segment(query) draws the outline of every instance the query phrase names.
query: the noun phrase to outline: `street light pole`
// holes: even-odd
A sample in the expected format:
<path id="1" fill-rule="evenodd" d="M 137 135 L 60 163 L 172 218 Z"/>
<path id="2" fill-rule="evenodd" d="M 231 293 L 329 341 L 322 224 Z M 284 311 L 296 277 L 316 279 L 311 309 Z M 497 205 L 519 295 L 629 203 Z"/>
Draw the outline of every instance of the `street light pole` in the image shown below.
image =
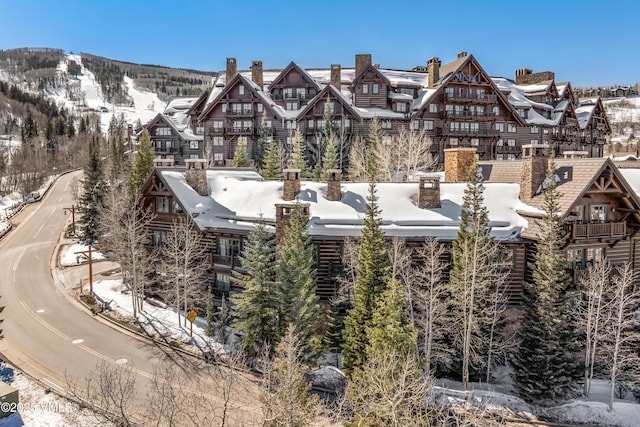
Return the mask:
<path id="1" fill-rule="evenodd" d="M 76 254 L 80 254 L 84 255 L 88 257 L 89 271 L 89 283 L 90 295 L 93 295 L 93 283 L 92 279 L 93 275 L 92 270 L 92 247 L 90 244 L 88 247 L 88 251 L 78 251 L 73 253 Z"/>
<path id="2" fill-rule="evenodd" d="M 80 209 L 74 205 L 71 206 L 73 207 L 67 208 L 63 208 L 64 215 L 65 214 L 69 211 L 71 212 L 72 216 L 72 234 L 76 235 L 75 234 L 76 229 L 75 228 L 75 213 Z"/>

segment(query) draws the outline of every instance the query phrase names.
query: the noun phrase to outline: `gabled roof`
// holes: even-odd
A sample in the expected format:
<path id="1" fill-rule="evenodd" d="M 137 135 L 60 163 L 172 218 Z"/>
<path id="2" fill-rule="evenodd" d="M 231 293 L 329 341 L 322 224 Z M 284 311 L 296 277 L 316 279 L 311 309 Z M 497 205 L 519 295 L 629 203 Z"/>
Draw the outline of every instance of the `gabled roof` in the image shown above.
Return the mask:
<path id="1" fill-rule="evenodd" d="M 203 135 L 194 135 L 189 125 L 190 118 L 186 114 L 182 113 L 171 116 L 161 113 L 159 113 L 145 125 L 144 128 L 150 128 L 157 125 L 165 125 L 171 127 L 176 134 L 184 141 L 190 141 L 203 140 Z"/>
<path id="2" fill-rule="evenodd" d="M 278 84 L 293 70 L 298 71 L 306 81 L 318 90 L 320 90 L 320 86 L 312 76 L 303 68 L 297 65 L 295 62 L 291 61 L 274 80 L 270 83 L 269 88 L 269 92 L 272 87 Z"/>
<path id="3" fill-rule="evenodd" d="M 484 70 L 475 58 L 470 54 L 465 56 L 460 56 L 455 60 L 441 67 L 439 71 L 441 76 L 437 83 L 436 89 L 428 89 L 415 100 L 412 108 L 415 112 L 414 115 L 418 116 L 422 114 L 426 108 L 430 100 L 442 93 L 447 85 L 459 70 L 470 62 L 479 72 L 483 80 L 492 86 L 499 102 L 511 113 L 513 120 L 517 121 L 520 125 L 525 125 L 524 121 L 522 120 L 507 99 L 493 80 Z"/>
<path id="4" fill-rule="evenodd" d="M 606 115 L 604 107 L 601 99 L 601 97 L 594 98 L 584 99 L 580 101 L 576 110 L 576 116 L 577 116 L 580 129 L 586 129 L 593 120 L 594 114 L 599 111 L 607 124 L 608 129 L 610 129 L 610 124 Z"/>
<path id="5" fill-rule="evenodd" d="M 298 112 L 297 120 L 300 120 L 320 102 L 326 99 L 327 95 L 336 100 L 355 118 L 361 121 L 362 117 L 361 114 L 353 106 L 350 102 L 342 93 L 342 92 L 335 88 L 331 85 L 327 85 L 307 104 L 305 108 Z"/>
<path id="6" fill-rule="evenodd" d="M 201 121 L 205 119 L 208 114 L 212 111 L 225 96 L 229 92 L 238 85 L 242 85 L 246 88 L 248 88 L 255 97 L 262 101 L 265 108 L 272 112 L 275 117 L 282 119 L 286 118 L 286 114 L 283 114 L 283 110 L 276 105 L 256 84 L 246 77 L 239 73 L 234 76 L 212 102 L 207 107 L 197 119 Z"/>
<path id="7" fill-rule="evenodd" d="M 634 204 L 636 209 L 640 209 L 640 198 L 611 159 L 607 158 L 589 158 L 587 159 L 555 159 L 556 173 L 556 183 L 559 194 L 559 209 L 563 218 L 569 214 L 576 200 L 582 197 L 601 176 L 606 171 L 616 178 L 622 187 L 622 193 L 628 193 L 629 203 Z M 479 162 L 486 182 L 511 182 L 522 179 L 522 161 L 497 162 Z M 537 209 L 543 210 L 544 196 L 541 187 L 535 196 L 524 201 L 529 205 Z"/>
<path id="8" fill-rule="evenodd" d="M 370 64 L 361 69 L 355 76 L 350 86 L 352 88 L 354 88 L 367 71 L 371 71 L 384 81 L 387 86 L 391 84 L 388 78 L 376 67 Z"/>
<path id="9" fill-rule="evenodd" d="M 196 115 L 199 109 L 200 111 L 204 110 L 207 101 L 209 97 L 210 91 L 206 90 L 191 106 L 185 113 L 185 114 L 190 115 Z"/>

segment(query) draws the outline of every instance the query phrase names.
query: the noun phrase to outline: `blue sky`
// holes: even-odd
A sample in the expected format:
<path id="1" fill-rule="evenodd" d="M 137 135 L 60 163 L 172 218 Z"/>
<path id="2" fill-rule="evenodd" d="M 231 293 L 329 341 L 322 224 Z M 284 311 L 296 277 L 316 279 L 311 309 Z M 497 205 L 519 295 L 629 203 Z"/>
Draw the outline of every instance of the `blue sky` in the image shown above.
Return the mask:
<path id="1" fill-rule="evenodd" d="M 637 30 L 640 8 L 640 2 L 633 0 L 474 0 L 441 1 L 421 0 L 385 1 L 375 0 L 176 0 L 172 1 L 112 0 L 67 0 L 60 2 L 48 0 L 0 0 L 0 49 L 23 47 L 53 47 L 76 53 L 85 52 L 120 60 L 213 71 L 224 70 L 226 57 L 237 57 L 239 69 L 247 69 L 255 58 L 262 60 L 265 68 L 282 68 L 292 60 L 306 68 L 329 67 L 333 62 L 352 68 L 355 53 L 371 53 L 374 62 L 385 68 L 408 69 L 416 65 L 425 65 L 429 57 L 438 56 L 443 64 L 454 59 L 458 51 L 466 51 L 474 55 L 490 75 L 513 78 L 515 69 L 525 67 L 538 71 L 555 71 L 557 82 L 570 80 L 573 86 L 633 84 L 640 81 L 640 36 Z"/>

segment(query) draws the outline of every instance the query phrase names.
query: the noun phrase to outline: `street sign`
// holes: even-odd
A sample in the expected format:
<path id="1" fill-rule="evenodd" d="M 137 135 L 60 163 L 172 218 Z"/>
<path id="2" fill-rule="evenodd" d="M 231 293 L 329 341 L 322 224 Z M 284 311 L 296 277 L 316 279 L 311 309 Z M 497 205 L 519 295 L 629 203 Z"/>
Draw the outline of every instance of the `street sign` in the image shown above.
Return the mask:
<path id="1" fill-rule="evenodd" d="M 188 320 L 193 323 L 195 320 L 197 316 L 197 315 L 196 311 L 192 309 L 187 315 L 187 320 Z"/>

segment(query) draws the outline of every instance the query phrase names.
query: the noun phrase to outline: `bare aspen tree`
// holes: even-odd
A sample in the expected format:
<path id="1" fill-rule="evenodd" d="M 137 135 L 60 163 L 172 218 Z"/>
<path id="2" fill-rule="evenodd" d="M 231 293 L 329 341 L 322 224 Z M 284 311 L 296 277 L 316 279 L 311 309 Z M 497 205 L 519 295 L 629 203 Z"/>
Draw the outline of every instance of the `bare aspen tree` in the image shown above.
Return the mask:
<path id="1" fill-rule="evenodd" d="M 124 280 L 130 285 L 133 310 L 133 317 L 136 318 L 138 312 L 143 310 L 143 304 L 145 288 L 149 281 L 148 276 L 152 269 L 155 252 L 150 251 L 147 244 L 150 240 L 148 227 L 153 219 L 153 214 L 150 209 L 141 207 L 139 197 L 137 197 L 132 201 L 124 189 L 113 188 L 108 196 L 107 213 L 104 217 L 104 227 L 108 232 L 105 241 L 105 246 L 115 253 L 116 260 L 121 266 Z"/>
<path id="2" fill-rule="evenodd" d="M 437 165 L 437 158 L 431 152 L 431 148 L 433 144 L 432 139 L 424 131 L 409 129 L 401 127 L 398 135 L 393 137 L 391 141 L 384 141 L 376 146 L 376 166 L 379 173 L 379 177 L 381 181 L 400 181 L 405 177 L 413 175 L 417 172 L 428 171 Z"/>
<path id="3" fill-rule="evenodd" d="M 406 245 L 405 240 L 399 237 L 393 237 L 389 246 L 388 252 L 390 257 L 392 276 L 402 282 L 409 310 L 409 318 L 411 326 L 415 328 L 415 316 L 413 290 L 411 285 L 415 280 L 416 271 L 413 267 L 412 262 L 412 251 Z"/>
<path id="4" fill-rule="evenodd" d="M 432 388 L 432 383 L 430 377 L 424 375 L 421 367 L 414 353 L 410 352 L 408 354 L 391 349 L 390 351 L 380 351 L 372 352 L 363 366 L 355 369 L 347 383 L 345 395 L 351 414 L 346 421 L 348 425 L 413 426 L 426 426 L 431 425 L 431 417 L 426 404 L 427 398 Z"/>
<path id="5" fill-rule="evenodd" d="M 415 305 L 417 310 L 416 323 L 418 334 L 419 351 L 426 362 L 426 369 L 429 373 L 433 367 L 433 362 L 448 352 L 445 346 L 438 345 L 439 338 L 443 337 L 447 327 L 447 310 L 445 298 L 449 291 L 448 285 L 444 279 L 447 266 L 441 259 L 445 253 L 445 247 L 433 237 L 428 237 L 418 250 L 416 256 L 418 263 L 416 274 L 416 280 L 412 283 Z"/>
<path id="6" fill-rule="evenodd" d="M 584 387 L 583 392 L 585 396 L 589 396 L 595 366 L 601 338 L 605 324 L 605 312 L 607 308 L 606 294 L 609 290 L 609 282 L 611 274 L 611 268 L 608 262 L 602 262 L 589 267 L 582 276 L 581 284 L 583 288 L 584 298 L 583 304 L 577 307 L 577 317 L 584 331 L 585 337 L 584 366 Z"/>
<path id="7" fill-rule="evenodd" d="M 198 232 L 192 222 L 186 216 L 181 216 L 172 222 L 171 229 L 165 234 L 160 252 L 162 262 L 165 269 L 167 282 L 173 285 L 173 292 L 167 292 L 167 300 L 177 306 L 178 324 L 181 322 L 180 309 L 184 311 L 184 326 L 188 326 L 186 317 L 189 309 L 193 307 L 195 302 L 203 299 L 205 294 L 202 284 L 205 278 L 206 272 L 205 268 L 207 251 L 202 239 L 202 235 Z"/>
<path id="8" fill-rule="evenodd" d="M 613 410 L 615 388 L 622 372 L 626 370 L 632 370 L 632 375 L 638 378 L 640 361 L 637 348 L 640 343 L 640 333 L 637 328 L 638 324 L 637 313 L 638 304 L 640 300 L 640 292 L 633 287 L 634 273 L 632 266 L 628 263 L 622 266 L 616 267 L 616 273 L 613 278 L 612 285 L 609 290 L 612 294 L 611 307 L 609 314 L 608 324 L 606 329 L 607 333 L 603 340 L 604 348 L 606 357 L 605 362 L 609 371 L 610 388 L 609 399 L 609 409 Z"/>
<path id="9" fill-rule="evenodd" d="M 366 139 L 362 135 L 357 135 L 354 140 L 349 152 L 349 168 L 348 170 L 349 180 L 353 182 L 362 182 L 368 179 L 367 169 L 369 152 Z"/>
<path id="10" fill-rule="evenodd" d="M 136 379 L 132 364 L 121 365 L 110 363 L 106 361 L 100 361 L 93 370 L 88 373 L 83 384 L 76 379 L 66 375 L 67 389 L 72 398 L 81 401 L 90 408 L 100 426 L 109 423 L 119 426 L 129 426 L 136 425 L 140 418 L 141 414 L 140 402 L 135 399 L 136 393 Z"/>
<path id="11" fill-rule="evenodd" d="M 305 378 L 306 366 L 301 362 L 302 356 L 299 340 L 292 327 L 288 327 L 286 332 L 277 350 L 277 354 L 270 367 L 265 374 L 265 389 L 262 396 L 264 414 L 263 427 L 279 426 L 300 427 L 310 425 L 314 425 L 319 413 L 319 404 L 317 396 L 309 394 L 310 385 Z"/>

